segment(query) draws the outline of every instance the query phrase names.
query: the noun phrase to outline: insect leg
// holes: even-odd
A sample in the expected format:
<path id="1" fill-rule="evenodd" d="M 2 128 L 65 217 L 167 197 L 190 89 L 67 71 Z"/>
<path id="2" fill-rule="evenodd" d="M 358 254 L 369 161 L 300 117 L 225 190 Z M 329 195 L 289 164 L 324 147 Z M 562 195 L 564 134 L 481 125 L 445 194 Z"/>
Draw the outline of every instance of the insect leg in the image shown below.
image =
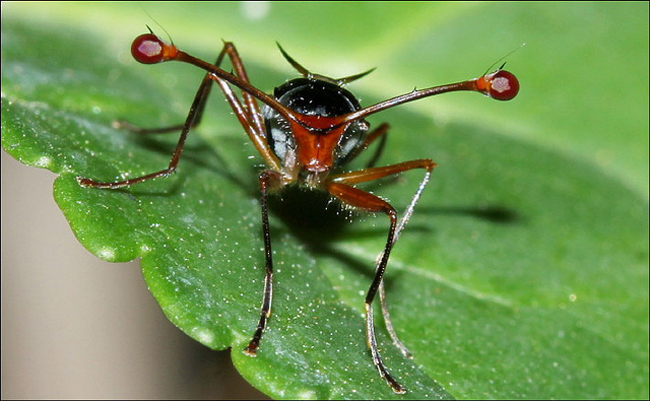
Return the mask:
<path id="1" fill-rule="evenodd" d="M 266 274 L 264 284 L 264 289 L 259 323 L 253 336 L 247 347 L 244 349 L 244 353 L 251 356 L 256 356 L 256 352 L 268 319 L 271 313 L 272 293 L 272 283 L 273 271 L 272 254 L 270 234 L 270 227 L 268 219 L 268 209 L 267 200 L 269 191 L 279 180 L 279 174 L 273 171 L 265 170 L 260 175 L 261 202 L 263 235 L 264 237 Z"/>
<path id="2" fill-rule="evenodd" d="M 282 166 L 280 161 L 274 153 L 266 140 L 266 130 L 262 127 L 260 131 L 256 126 L 255 119 L 255 112 L 250 112 L 250 108 L 246 109 L 234 93 L 231 87 L 226 81 L 215 76 L 212 76 L 211 79 L 215 80 L 222 90 L 226 98 L 252 143 L 263 158 L 269 169 L 276 172 L 282 171 Z"/>
<path id="3" fill-rule="evenodd" d="M 121 181 L 113 182 L 103 182 L 97 181 L 87 178 L 77 177 L 77 180 L 80 185 L 86 187 L 114 189 L 121 188 L 153 179 L 161 177 L 166 177 L 173 173 L 177 168 L 184 145 L 193 122 L 199 110 L 201 110 L 205 102 L 206 92 L 206 87 L 202 84 L 195 97 L 185 122 L 182 126 L 182 130 L 179 139 L 167 168 L 153 173 L 138 177 Z M 148 129 L 137 132 L 147 133 Z"/>
<path id="4" fill-rule="evenodd" d="M 396 240 L 413 211 L 415 204 L 419 198 L 431 172 L 435 166 L 434 162 L 428 159 L 420 159 L 383 167 L 363 169 L 358 171 L 340 174 L 333 177 L 324 185 L 328 192 L 345 203 L 360 209 L 372 212 L 385 212 L 391 221 L 386 244 L 377 264 L 375 276 L 366 296 L 365 302 L 367 343 L 372 355 L 373 361 L 379 372 L 380 376 L 386 380 L 395 393 L 403 393 L 407 390 L 390 375 L 381 358 L 377 345 L 374 323 L 374 317 L 372 303 L 378 290 L 382 292 L 382 281 L 390 253 Z M 427 170 L 427 174 L 407 210 L 404 217 L 398 224 L 396 211 L 390 204 L 376 196 L 351 186 L 358 183 L 374 180 L 407 171 L 416 168 L 422 168 Z M 389 318 L 387 326 L 392 338 L 402 353 L 408 356 L 408 351 L 397 338 Z M 384 301 L 381 308 L 384 310 L 384 316 L 388 316 Z"/>
<path id="5" fill-rule="evenodd" d="M 81 177 L 76 177 L 79 184 L 86 187 L 117 189 L 161 177 L 167 177 L 176 170 L 185 143 L 190 129 L 199 123 L 205 109 L 205 105 L 214 80 L 219 83 L 227 98 L 230 96 L 229 102 L 256 146 L 271 168 L 276 170 L 280 168 L 280 163 L 264 141 L 265 133 L 260 111 L 255 99 L 246 92 L 242 91 L 245 103 L 245 109 L 225 82 L 217 78 L 209 71 L 205 76 L 196 94 L 188 115 L 184 124 L 154 129 L 143 129 L 126 122 L 115 122 L 119 127 L 123 127 L 138 133 L 146 134 L 165 133 L 181 129 L 181 134 L 169 164 L 167 168 L 147 175 L 117 182 L 103 182 Z M 214 65 L 219 66 L 226 55 L 230 58 L 233 68 L 240 79 L 248 83 L 248 79 L 242 62 L 233 44 L 226 41 Z"/>
<path id="6" fill-rule="evenodd" d="M 235 94 L 231 85 L 226 80 L 222 79 L 211 73 L 207 73 L 205 79 L 210 79 L 216 82 L 220 87 L 225 97 L 253 144 L 264 160 L 269 169 L 276 172 L 282 171 L 282 166 L 280 161 L 273 152 L 266 138 L 266 131 L 264 121 L 262 117 L 260 109 L 255 97 L 242 88 L 241 92 L 244 100 L 243 104 Z M 249 82 L 243 63 L 233 43 L 225 42 L 223 52 L 227 53 L 233 66 L 236 76 L 248 84 Z"/>
<path id="7" fill-rule="evenodd" d="M 372 305 L 378 286 L 382 279 L 393 243 L 393 239 L 397 222 L 397 214 L 395 210 L 391 205 L 374 195 L 348 185 L 339 183 L 331 183 L 326 186 L 329 193 L 345 203 L 366 211 L 386 213 L 390 220 L 390 226 L 387 241 L 383 255 L 375 273 L 375 277 L 372 283 L 365 300 L 366 326 L 366 332 L 367 344 L 370 350 L 373 361 L 381 376 L 391 387 L 395 393 L 403 393 L 407 390 L 389 373 L 382 360 L 377 346 Z"/>
<path id="8" fill-rule="evenodd" d="M 393 325 L 387 305 L 384 282 L 382 279 L 379 288 L 380 303 L 385 325 L 394 344 L 406 358 L 412 358 L 411 353 L 398 337 Z M 399 236 L 410 218 L 419 199 L 431 176 L 431 171 L 428 169 L 411 201 L 397 225 L 396 231 L 393 240 L 393 244 L 398 240 Z M 377 260 L 381 260 L 382 255 L 381 254 Z"/>
<path id="9" fill-rule="evenodd" d="M 113 125 L 117 128 L 124 128 L 137 133 L 146 134 L 166 133 L 181 130 L 181 134 L 169 164 L 167 168 L 157 172 L 134 178 L 127 180 L 115 182 L 101 182 L 86 178 L 77 177 L 78 184 L 87 187 L 115 189 L 128 186 L 159 177 L 166 177 L 175 171 L 179 161 L 186 140 L 190 129 L 199 123 L 205 109 L 205 105 L 212 86 L 211 74 L 207 73 L 197 91 L 186 120 L 183 124 L 160 128 L 148 129 L 143 129 L 125 121 L 115 121 Z M 215 63 L 216 67 L 220 65 L 224 57 L 229 52 L 225 44 Z"/>
<path id="10" fill-rule="evenodd" d="M 246 107 L 252 123 L 256 130 L 260 135 L 265 136 L 264 120 L 262 118 L 258 103 L 254 97 L 246 91 L 242 89 L 242 93 Z M 244 82 L 250 82 L 241 59 L 233 43 L 229 42 L 224 42 L 224 51 L 228 54 L 236 76 L 240 77 Z"/>

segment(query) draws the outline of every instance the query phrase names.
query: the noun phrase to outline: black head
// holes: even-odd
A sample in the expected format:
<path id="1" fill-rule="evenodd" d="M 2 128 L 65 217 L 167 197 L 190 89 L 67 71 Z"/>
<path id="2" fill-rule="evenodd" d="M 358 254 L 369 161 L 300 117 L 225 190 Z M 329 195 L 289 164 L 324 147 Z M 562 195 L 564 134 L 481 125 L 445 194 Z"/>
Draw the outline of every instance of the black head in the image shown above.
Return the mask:
<path id="1" fill-rule="evenodd" d="M 303 77 L 291 80 L 274 89 L 274 98 L 281 104 L 291 110 L 306 116 L 335 117 L 351 113 L 361 108 L 359 102 L 353 94 L 342 86 L 347 83 L 362 77 L 373 70 L 340 79 L 334 79 L 310 72 L 295 61 L 278 45 L 283 55 L 287 60 Z M 267 133 L 267 141 L 280 160 L 285 161 L 295 149 L 296 145 L 295 137 L 287 121 L 278 113 L 266 105 L 262 110 L 266 125 Z M 347 162 L 354 152 L 363 142 L 370 126 L 365 120 L 361 119 L 351 123 L 340 138 L 334 151 L 334 166 L 339 166 Z M 312 129 L 309 134 L 316 135 L 326 135 L 329 131 Z"/>

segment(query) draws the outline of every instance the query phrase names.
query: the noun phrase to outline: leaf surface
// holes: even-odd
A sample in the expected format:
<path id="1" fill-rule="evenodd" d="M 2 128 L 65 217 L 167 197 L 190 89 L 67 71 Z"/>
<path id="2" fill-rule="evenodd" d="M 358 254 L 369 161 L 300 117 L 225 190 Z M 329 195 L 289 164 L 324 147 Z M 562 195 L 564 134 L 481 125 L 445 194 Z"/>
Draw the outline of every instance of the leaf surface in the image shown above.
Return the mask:
<path id="1" fill-rule="evenodd" d="M 481 74 L 483 66 L 525 40 L 529 44 L 509 62 L 522 81 L 522 95 L 510 103 L 493 102 L 470 94 L 457 94 L 403 106 L 376 117 L 371 122 L 390 121 L 392 128 L 382 164 L 431 156 L 440 166 L 392 256 L 387 275 L 389 303 L 398 332 L 415 356 L 412 361 L 401 358 L 378 321 L 380 346 L 389 367 L 410 392 L 396 397 L 378 376 L 366 348 L 363 330 L 363 298 L 372 277 L 373 263 L 384 242 L 388 223 L 384 216 L 355 216 L 354 223 L 318 193 L 291 190 L 273 203 L 271 220 L 276 273 L 273 313 L 257 359 L 241 354 L 257 323 L 264 274 L 257 177 L 261 161 L 221 99 L 209 101 L 207 117 L 190 138 L 177 175 L 117 191 L 81 189 L 73 178 L 78 175 L 109 181 L 156 171 L 168 164 L 176 135 L 144 137 L 110 128 L 117 117 L 150 127 L 182 122 L 202 73 L 190 67 L 173 65 L 141 66 L 128 59 L 129 32 L 109 33 L 104 23 L 89 27 L 98 13 L 110 24 L 125 7 L 89 6 L 77 29 L 36 22 L 40 15 L 8 19 L 2 12 L 2 147 L 23 163 L 56 171 L 55 197 L 81 244 L 99 257 L 114 262 L 140 258 L 145 280 L 167 317 L 184 332 L 213 349 L 233 348 L 232 358 L 239 371 L 255 386 L 275 398 L 587 398 L 648 398 L 648 228 L 647 165 L 647 92 L 630 87 L 623 102 L 596 100 L 585 82 L 593 71 L 577 61 L 588 49 L 581 43 L 562 42 L 563 74 L 550 81 L 552 62 L 539 55 L 565 36 L 535 33 L 535 25 L 564 26 L 564 35 L 580 32 L 578 18 L 586 18 L 611 30 L 598 45 L 621 53 L 644 45 L 637 42 L 618 44 L 615 39 L 629 38 L 648 21 L 634 19 L 648 6 L 530 6 L 508 5 L 488 7 L 415 4 L 411 7 L 272 5 L 262 25 L 236 5 L 206 8 L 159 6 L 157 16 L 175 15 L 174 22 L 163 21 L 178 46 L 211 60 L 221 46 L 215 35 L 237 42 L 253 82 L 266 92 L 293 75 L 271 43 L 276 39 L 307 68 L 335 77 L 353 74 L 377 64 L 381 69 L 349 87 L 367 104 L 420 87 Z M 412 171 L 399 179 L 365 186 L 402 210 L 408 203 L 422 175 Z M 458 65 L 458 50 L 476 48 L 463 36 L 471 34 L 500 47 L 481 46 Z M 362 28 L 389 17 L 392 21 L 369 38 L 359 36 Z M 317 34 L 342 18 L 355 18 L 325 40 Z M 621 99 L 618 89 L 600 86 L 597 98 Z M 628 71 L 647 69 L 647 34 L 644 60 L 628 62 Z M 502 30 L 488 30 L 489 16 L 504 16 Z M 621 127 L 628 140 L 613 140 L 610 127 Z M 205 17 L 209 9 L 220 22 L 216 27 Z M 125 17 L 139 30 L 144 18 Z M 306 10 L 321 17 L 300 19 Z M 518 18 L 535 15 L 524 25 Z M 614 24 L 626 17 L 626 28 Z M 81 21 L 72 11 L 66 18 Z"/>

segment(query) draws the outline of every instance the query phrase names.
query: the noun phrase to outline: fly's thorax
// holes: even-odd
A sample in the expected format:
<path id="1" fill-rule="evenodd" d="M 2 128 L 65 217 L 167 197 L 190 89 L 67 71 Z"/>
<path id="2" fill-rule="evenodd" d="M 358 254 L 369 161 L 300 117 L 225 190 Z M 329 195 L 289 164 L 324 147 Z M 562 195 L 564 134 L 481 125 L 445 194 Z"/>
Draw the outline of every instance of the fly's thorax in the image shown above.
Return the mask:
<path id="1" fill-rule="evenodd" d="M 296 78 L 275 89 L 274 96 L 280 103 L 292 111 L 300 115 L 299 122 L 290 121 L 269 106 L 264 106 L 262 110 L 267 132 L 267 140 L 272 150 L 285 167 L 292 167 L 296 162 L 300 164 L 300 168 L 309 171 L 321 173 L 345 164 L 358 148 L 362 145 L 369 130 L 369 124 L 364 120 L 345 122 L 331 127 L 318 125 L 324 120 L 336 122 L 336 117 L 340 117 L 360 109 L 359 101 L 348 91 L 335 83 L 311 78 Z"/>

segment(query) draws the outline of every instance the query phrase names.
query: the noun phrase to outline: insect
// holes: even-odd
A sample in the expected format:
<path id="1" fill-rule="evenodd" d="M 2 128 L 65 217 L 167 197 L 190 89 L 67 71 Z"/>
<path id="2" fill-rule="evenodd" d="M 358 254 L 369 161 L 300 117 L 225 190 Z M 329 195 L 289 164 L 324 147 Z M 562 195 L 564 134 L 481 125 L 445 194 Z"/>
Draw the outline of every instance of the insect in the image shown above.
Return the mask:
<path id="1" fill-rule="evenodd" d="M 453 91 L 475 91 L 498 100 L 510 100 L 518 94 L 519 84 L 515 76 L 501 67 L 495 71 L 470 80 L 413 91 L 366 107 L 361 107 L 357 99 L 342 86 L 366 75 L 373 70 L 339 79 L 334 79 L 310 72 L 294 60 L 278 45 L 283 56 L 302 76 L 288 81 L 275 89 L 272 96 L 261 91 L 251 84 L 235 45 L 226 41 L 214 64 L 196 58 L 163 41 L 150 30 L 134 40 L 130 51 L 139 63 L 152 64 L 169 61 L 178 61 L 194 65 L 206 71 L 185 121 L 182 125 L 157 129 L 143 129 L 120 121 L 116 125 L 142 134 L 181 131 L 179 139 L 167 168 L 150 174 L 117 182 L 100 182 L 87 178 L 77 177 L 79 184 L 85 187 L 115 189 L 170 175 L 176 170 L 190 129 L 200 121 L 212 84 L 217 84 L 253 144 L 267 165 L 260 175 L 262 225 L 265 255 L 265 279 L 259 323 L 244 353 L 256 356 L 270 314 L 273 285 L 273 266 L 267 201 L 270 194 L 294 183 L 323 190 L 343 204 L 362 211 L 385 214 L 389 221 L 386 243 L 376 262 L 374 277 L 365 297 L 366 339 L 373 362 L 381 376 L 396 393 L 406 393 L 406 388 L 389 373 L 378 350 L 373 317 L 373 303 L 378 292 L 387 329 L 394 343 L 404 356 L 410 357 L 410 353 L 397 337 L 386 306 L 382 279 L 394 244 L 409 218 L 436 165 L 431 159 L 418 159 L 381 167 L 369 167 L 354 171 L 341 172 L 342 167 L 377 140 L 385 140 L 389 125 L 384 123 L 372 131 L 365 117 L 413 100 Z M 391 204 L 377 196 L 359 189 L 354 185 L 402 173 L 414 169 L 422 169 L 426 173 L 401 220 Z M 220 67 L 226 56 L 230 61 L 233 73 L 228 72 Z M 241 98 L 235 93 L 241 90 Z"/>

